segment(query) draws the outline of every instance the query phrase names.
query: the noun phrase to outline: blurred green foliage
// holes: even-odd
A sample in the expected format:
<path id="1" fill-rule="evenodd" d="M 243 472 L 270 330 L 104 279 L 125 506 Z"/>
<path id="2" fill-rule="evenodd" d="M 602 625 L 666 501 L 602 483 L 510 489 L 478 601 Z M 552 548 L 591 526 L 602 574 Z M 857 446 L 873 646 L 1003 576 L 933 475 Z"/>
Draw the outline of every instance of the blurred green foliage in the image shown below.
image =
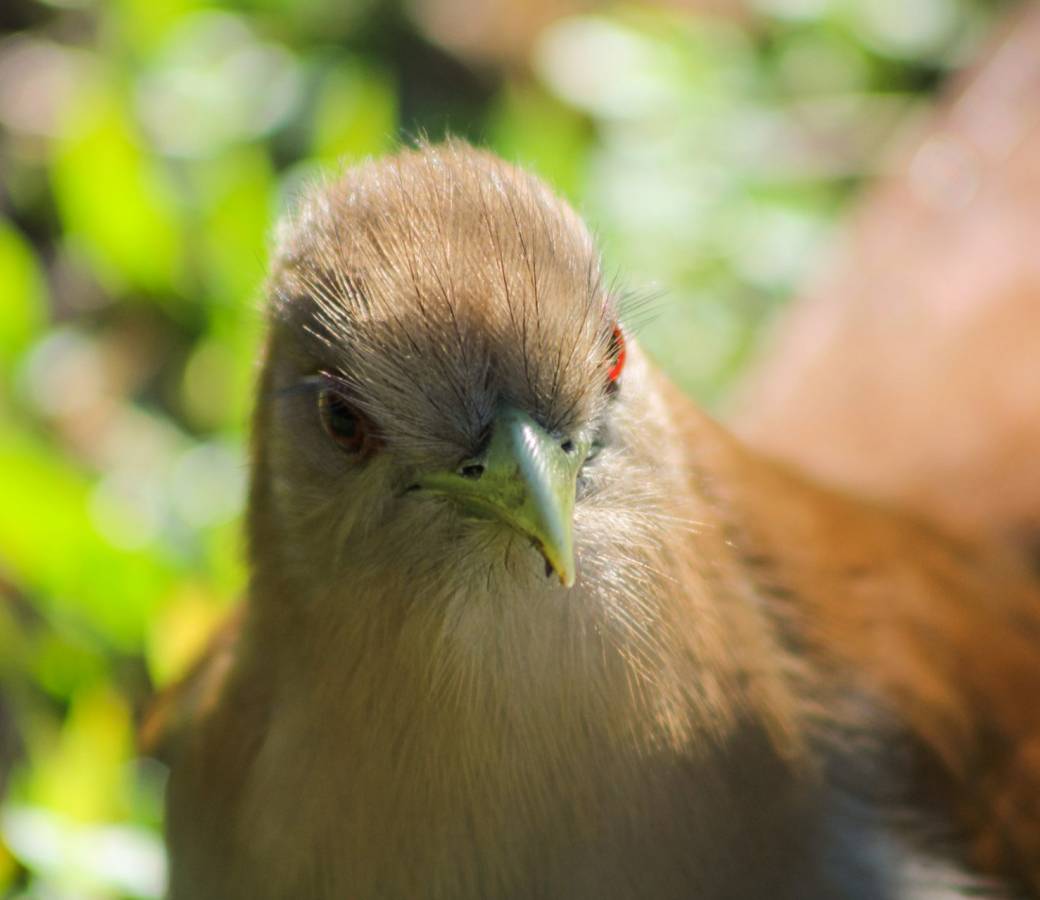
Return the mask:
<path id="1" fill-rule="evenodd" d="M 992 5 L 972 0 L 757 0 L 738 23 L 646 6 L 623 6 L 561 19 L 539 31 L 522 61 L 469 63 L 436 44 L 424 29 L 438 0 L 397 4 L 380 0 L 253 0 L 205 4 L 191 0 L 7 0 L 0 12 L 0 782 L 0 896 L 48 898 L 156 897 L 162 893 L 161 765 L 134 755 L 134 725 L 151 690 L 176 678 L 243 588 L 240 525 L 245 469 L 243 443 L 261 327 L 258 302 L 270 227 L 300 186 L 323 169 L 383 152 L 416 135 L 464 134 L 536 169 L 579 206 L 602 239 L 609 265 L 633 293 L 661 298 L 631 314 L 644 342 L 685 386 L 713 405 L 746 358 L 764 324 L 817 257 L 837 217 L 901 121 L 970 52 L 993 14 Z"/>

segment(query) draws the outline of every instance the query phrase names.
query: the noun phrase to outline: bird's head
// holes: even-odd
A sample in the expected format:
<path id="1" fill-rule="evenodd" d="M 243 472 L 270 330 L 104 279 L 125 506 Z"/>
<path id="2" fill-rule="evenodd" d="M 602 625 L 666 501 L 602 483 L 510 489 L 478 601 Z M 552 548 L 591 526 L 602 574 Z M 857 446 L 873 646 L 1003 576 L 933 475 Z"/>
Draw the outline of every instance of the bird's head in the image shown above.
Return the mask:
<path id="1" fill-rule="evenodd" d="M 449 142 L 366 163 L 314 189 L 279 231 L 269 290 L 270 332 L 259 390 L 249 517 L 254 608 L 269 610 L 275 635 L 299 627 L 295 661 L 321 670 L 306 685 L 329 685 L 340 707 L 344 656 L 398 680 L 394 695 L 419 697 L 441 684 L 463 709 L 522 709 L 514 725 L 539 734 L 550 756 L 595 720 L 627 734 L 633 722 L 651 723 L 651 742 L 677 740 L 698 723 L 727 720 L 740 693 L 738 655 L 769 641 L 761 611 L 724 582 L 731 550 L 723 529 L 711 526 L 676 418 L 695 416 L 660 380 L 623 328 L 591 237 L 580 219 L 538 179 L 466 144 Z M 712 427 L 706 421 L 696 434 L 711 444 Z"/>
<path id="2" fill-rule="evenodd" d="M 280 231 L 270 290 L 271 331 L 258 414 L 253 536 L 255 564 L 331 585 L 349 595 L 370 579 L 405 594 L 485 591 L 560 592 L 596 572 L 613 579 L 651 511 L 646 477 L 638 471 L 639 422 L 627 388 L 644 366 L 621 326 L 590 235 L 580 219 L 539 180 L 479 150 L 455 143 L 415 150 L 363 165 L 315 189 Z"/>

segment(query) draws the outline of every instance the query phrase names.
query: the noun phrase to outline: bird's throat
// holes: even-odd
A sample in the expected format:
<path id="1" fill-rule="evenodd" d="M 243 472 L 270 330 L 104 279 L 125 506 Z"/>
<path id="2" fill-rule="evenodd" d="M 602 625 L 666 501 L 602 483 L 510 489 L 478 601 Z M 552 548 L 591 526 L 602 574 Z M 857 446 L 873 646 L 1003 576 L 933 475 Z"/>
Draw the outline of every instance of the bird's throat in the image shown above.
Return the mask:
<path id="1" fill-rule="evenodd" d="M 778 816 L 796 806 L 790 763 L 779 754 L 766 726 L 745 717 L 706 713 L 706 721 L 691 721 L 690 708 L 710 709 L 710 695 L 720 684 L 682 687 L 685 646 L 671 655 L 614 643 L 570 610 L 529 601 L 463 614 L 438 635 L 428 619 L 365 620 L 287 631 L 285 622 L 269 624 L 281 634 L 284 649 L 266 737 L 253 766 L 250 783 L 259 787 L 242 805 L 241 819 L 253 846 L 265 846 L 304 882 L 308 859 L 284 860 L 283 834 L 310 834 L 315 845 L 339 840 L 333 859 L 355 861 L 337 875 L 358 886 L 358 896 L 379 896 L 379 884 L 393 883 L 392 896 L 413 896 L 439 883 L 448 896 L 538 896 L 537 887 L 524 881 L 530 871 L 565 882 L 576 859 L 632 855 L 625 864 L 633 867 L 660 852 L 701 854 L 705 872 L 720 849 L 713 838 L 693 834 L 697 822 L 735 822 L 740 804 L 763 805 L 762 797 L 749 797 L 740 772 L 759 772 L 775 793 Z M 610 896 L 602 873 L 582 873 L 571 896 Z M 645 845 L 649 834 L 663 844 L 656 850 Z M 570 596 L 591 604 L 578 587 Z M 500 889 L 490 890 L 479 878 L 490 878 Z M 311 782 L 312 772 L 322 772 L 321 785 Z M 699 702 L 690 703 L 693 690 L 703 691 Z"/>

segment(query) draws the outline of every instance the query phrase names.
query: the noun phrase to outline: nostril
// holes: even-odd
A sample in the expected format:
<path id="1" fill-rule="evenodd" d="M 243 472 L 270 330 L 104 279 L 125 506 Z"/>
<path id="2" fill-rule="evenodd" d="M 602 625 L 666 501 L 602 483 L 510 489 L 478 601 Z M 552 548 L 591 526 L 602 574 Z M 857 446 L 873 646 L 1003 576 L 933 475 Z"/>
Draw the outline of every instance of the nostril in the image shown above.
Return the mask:
<path id="1" fill-rule="evenodd" d="M 480 464 L 471 464 L 462 467 L 459 471 L 459 473 L 462 477 L 475 480 L 480 478 L 484 472 L 484 466 Z"/>
<path id="2" fill-rule="evenodd" d="M 568 439 L 561 444 L 561 448 L 565 453 L 570 454 L 574 452 L 575 446 L 573 441 Z"/>

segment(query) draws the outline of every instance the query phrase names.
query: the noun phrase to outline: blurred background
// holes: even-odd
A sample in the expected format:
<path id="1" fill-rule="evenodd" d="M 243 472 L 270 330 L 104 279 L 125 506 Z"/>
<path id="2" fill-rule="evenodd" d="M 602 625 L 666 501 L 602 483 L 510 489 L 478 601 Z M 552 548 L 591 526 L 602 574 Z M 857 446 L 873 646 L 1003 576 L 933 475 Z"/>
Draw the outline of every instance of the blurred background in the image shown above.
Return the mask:
<path id="1" fill-rule="evenodd" d="M 314 174 L 424 136 L 463 135 L 536 169 L 580 209 L 602 240 L 609 269 L 633 290 L 661 297 L 637 327 L 650 352 L 708 407 L 718 410 L 773 319 L 822 257 L 838 222 L 861 187 L 885 175 L 902 136 L 913 130 L 949 73 L 972 59 L 1007 5 L 979 0 L 692 0 L 622 5 L 585 0 L 258 0 L 218 3 L 173 0 L 2 0 L 0 18 L 0 896 L 25 898 L 151 898 L 162 896 L 161 764 L 134 754 L 134 729 L 149 694 L 178 676 L 243 589 L 240 520 L 246 471 L 244 442 L 261 325 L 259 294 L 272 222 Z"/>

